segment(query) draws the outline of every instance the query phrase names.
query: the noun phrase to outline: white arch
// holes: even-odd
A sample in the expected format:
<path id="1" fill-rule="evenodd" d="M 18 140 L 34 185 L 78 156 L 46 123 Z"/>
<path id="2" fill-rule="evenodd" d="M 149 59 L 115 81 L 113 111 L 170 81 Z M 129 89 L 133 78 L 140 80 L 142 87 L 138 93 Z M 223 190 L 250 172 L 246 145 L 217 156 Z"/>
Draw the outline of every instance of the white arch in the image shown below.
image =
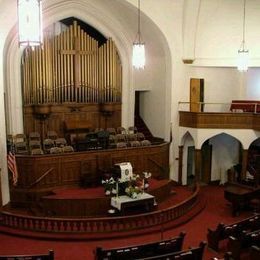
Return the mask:
<path id="1" fill-rule="evenodd" d="M 43 4 L 44 28 L 61 19 L 73 16 L 91 25 L 99 30 L 105 36 L 113 38 L 120 54 L 123 68 L 122 125 L 125 126 L 133 125 L 134 117 L 134 96 L 133 77 L 134 73 L 131 64 L 132 41 L 136 32 L 136 27 L 132 28 L 130 26 L 126 28 L 124 26 L 116 16 L 116 11 L 113 7 L 125 8 L 128 14 L 132 12 L 135 18 L 136 14 L 136 7 L 127 1 L 115 0 L 108 3 L 100 0 L 91 1 L 85 0 L 44 0 Z M 20 59 L 22 51 L 18 47 L 16 21 L 13 17 L 16 17 L 16 4 L 14 0 L 10 0 L 0 12 L 4 11 L 12 14 L 12 18 L 1 22 L 6 33 L 1 39 L 4 46 L 0 42 L 0 51 L 5 54 L 3 57 L 5 71 L 4 68 L 0 73 L 0 91 L 7 90 L 8 122 L 7 126 L 11 133 L 15 133 L 22 132 L 23 126 L 21 89 L 20 66 Z M 172 81 L 171 74 L 171 52 L 165 36 L 157 25 L 148 17 L 144 15 L 147 26 L 157 33 L 153 36 L 155 40 L 152 43 L 152 48 L 160 50 L 164 52 L 160 57 L 165 64 L 165 73 L 164 77 L 165 81 L 162 85 L 170 94 Z M 6 162 L 4 157 L 1 162 L 2 173 L 2 182 L 3 200 L 5 204 L 9 201 L 9 197 L 8 180 Z M 164 122 L 165 137 L 169 131 L 170 113 L 171 100 L 170 99 L 171 95 L 164 95 L 165 103 L 164 103 L 166 114 Z M 2 154 L 6 154 L 6 132 L 5 125 L 2 123 L 0 137 Z M 1 95 L 2 109 L 4 106 L 4 95 Z M 149 74 L 145 75 L 148 79 Z M 114 5 L 109 8 L 110 4 Z M 161 63 L 156 66 L 161 66 Z"/>
<path id="2" fill-rule="evenodd" d="M 252 142 L 253 141 L 258 138 L 259 134 L 257 131 L 250 129 L 199 129 L 183 127 L 180 127 L 179 132 L 181 137 L 188 131 L 190 133 L 194 140 L 196 149 L 201 149 L 202 144 L 207 140 L 221 133 L 224 133 L 229 135 L 235 138 L 240 141 L 243 147 L 243 149 L 248 149 L 248 148 Z M 180 144 L 181 144 L 181 140 L 180 138 L 179 143 Z"/>

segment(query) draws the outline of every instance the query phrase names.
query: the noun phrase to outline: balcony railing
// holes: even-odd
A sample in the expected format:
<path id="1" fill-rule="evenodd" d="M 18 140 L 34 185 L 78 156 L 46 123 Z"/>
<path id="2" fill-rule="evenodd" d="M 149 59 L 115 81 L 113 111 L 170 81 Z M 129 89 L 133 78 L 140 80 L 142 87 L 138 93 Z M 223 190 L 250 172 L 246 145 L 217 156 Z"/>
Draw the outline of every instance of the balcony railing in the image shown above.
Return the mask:
<path id="1" fill-rule="evenodd" d="M 260 103 L 247 101 L 238 102 L 230 103 L 209 103 L 201 102 L 197 103 L 183 102 L 179 102 L 179 125 L 184 127 L 199 128 L 216 128 L 239 129 L 247 129 L 260 130 Z"/>

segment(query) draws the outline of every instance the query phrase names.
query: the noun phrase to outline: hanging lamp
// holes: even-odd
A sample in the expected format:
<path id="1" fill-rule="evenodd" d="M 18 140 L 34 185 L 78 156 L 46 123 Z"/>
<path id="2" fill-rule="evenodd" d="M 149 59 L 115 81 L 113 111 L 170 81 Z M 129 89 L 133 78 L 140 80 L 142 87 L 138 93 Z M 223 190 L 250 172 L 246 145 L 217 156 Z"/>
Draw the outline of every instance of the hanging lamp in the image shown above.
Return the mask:
<path id="1" fill-rule="evenodd" d="M 41 4 L 42 0 L 17 0 L 18 10 L 19 35 L 19 46 L 32 46 L 30 47 L 41 45 L 42 43 L 42 8 Z"/>
<path id="2" fill-rule="evenodd" d="M 249 56 L 249 51 L 246 47 L 245 42 L 245 14 L 246 0 L 244 0 L 243 15 L 243 37 L 241 45 L 239 50 L 238 51 L 238 62 L 237 67 L 239 71 L 243 72 L 248 70 Z"/>
<path id="3" fill-rule="evenodd" d="M 135 40 L 133 44 L 133 52 L 132 61 L 134 68 L 139 69 L 144 69 L 145 65 L 145 46 L 144 42 L 142 42 L 140 26 L 140 0 L 138 0 L 138 29 L 137 34 Z"/>

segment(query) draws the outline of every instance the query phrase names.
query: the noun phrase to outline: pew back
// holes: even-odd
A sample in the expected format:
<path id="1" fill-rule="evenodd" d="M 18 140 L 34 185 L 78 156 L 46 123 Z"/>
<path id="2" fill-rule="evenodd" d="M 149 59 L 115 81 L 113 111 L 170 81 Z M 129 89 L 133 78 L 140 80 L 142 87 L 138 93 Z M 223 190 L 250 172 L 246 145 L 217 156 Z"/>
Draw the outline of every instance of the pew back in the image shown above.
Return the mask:
<path id="1" fill-rule="evenodd" d="M 253 245 L 250 249 L 250 260 L 259 260 L 260 258 L 260 247 L 254 246 Z"/>
<path id="2" fill-rule="evenodd" d="M 12 255 L 0 256 L 0 260 L 54 260 L 54 252 L 53 250 L 49 250 L 48 254 L 31 255 Z"/>
<path id="3" fill-rule="evenodd" d="M 231 253 L 232 251 L 232 255 L 234 259 L 239 259 L 242 252 L 242 250 L 247 249 L 254 245 L 256 246 L 260 246 L 260 230 L 256 230 L 251 232 L 243 231 L 240 237 L 238 238 L 236 238 L 232 236 L 229 237 L 228 248 Z"/>
<path id="4" fill-rule="evenodd" d="M 95 259 L 98 260 L 115 260 L 120 259 L 120 260 L 124 259 L 125 260 L 151 256 L 169 253 L 178 251 L 182 250 L 183 241 L 185 236 L 185 232 L 180 232 L 179 236 L 169 239 L 161 241 L 150 243 L 138 245 L 127 247 L 116 248 L 108 249 L 104 249 L 100 247 L 97 247 L 95 253 Z"/>
<path id="5" fill-rule="evenodd" d="M 206 241 L 205 243 L 204 241 L 200 243 L 198 247 L 194 247 L 187 250 L 180 251 L 178 252 L 174 252 L 166 254 L 148 257 L 142 258 L 138 258 L 134 260 L 177 260 L 175 259 L 184 260 L 201 260 L 203 259 L 203 255 L 204 249 L 206 245 Z"/>
<path id="6" fill-rule="evenodd" d="M 238 111 L 247 112 L 260 113 L 260 101 L 256 100 L 232 100 L 231 106 L 230 109 L 232 111 Z"/>
<path id="7" fill-rule="evenodd" d="M 237 237 L 241 234 L 243 230 L 256 230 L 260 228 L 260 215 L 255 215 L 248 218 L 241 220 L 241 221 L 229 224 L 226 225 L 222 223 L 219 224 L 215 230 L 208 229 L 208 235 L 207 233 L 208 242 L 208 246 L 212 249 L 216 251 L 218 251 L 219 243 L 221 240 L 227 239 L 229 236 L 233 236 Z"/>

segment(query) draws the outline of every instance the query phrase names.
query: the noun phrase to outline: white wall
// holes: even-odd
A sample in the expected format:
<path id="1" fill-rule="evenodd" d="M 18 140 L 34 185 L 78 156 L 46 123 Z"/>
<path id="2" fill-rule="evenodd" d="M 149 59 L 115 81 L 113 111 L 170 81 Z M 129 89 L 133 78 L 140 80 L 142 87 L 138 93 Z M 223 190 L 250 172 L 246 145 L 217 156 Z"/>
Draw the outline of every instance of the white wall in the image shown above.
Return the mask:
<path id="1" fill-rule="evenodd" d="M 224 134 L 220 134 L 210 139 L 208 143 L 212 145 L 212 158 L 211 179 L 212 181 L 216 180 L 220 180 L 222 177 L 220 176 L 224 176 L 226 181 L 227 179 L 227 170 L 239 162 L 239 141 L 232 137 L 228 135 Z"/>
<path id="2" fill-rule="evenodd" d="M 250 68 L 247 73 L 246 78 L 246 98 L 244 99 L 255 100 L 260 100 L 260 69 L 258 68 Z"/>

